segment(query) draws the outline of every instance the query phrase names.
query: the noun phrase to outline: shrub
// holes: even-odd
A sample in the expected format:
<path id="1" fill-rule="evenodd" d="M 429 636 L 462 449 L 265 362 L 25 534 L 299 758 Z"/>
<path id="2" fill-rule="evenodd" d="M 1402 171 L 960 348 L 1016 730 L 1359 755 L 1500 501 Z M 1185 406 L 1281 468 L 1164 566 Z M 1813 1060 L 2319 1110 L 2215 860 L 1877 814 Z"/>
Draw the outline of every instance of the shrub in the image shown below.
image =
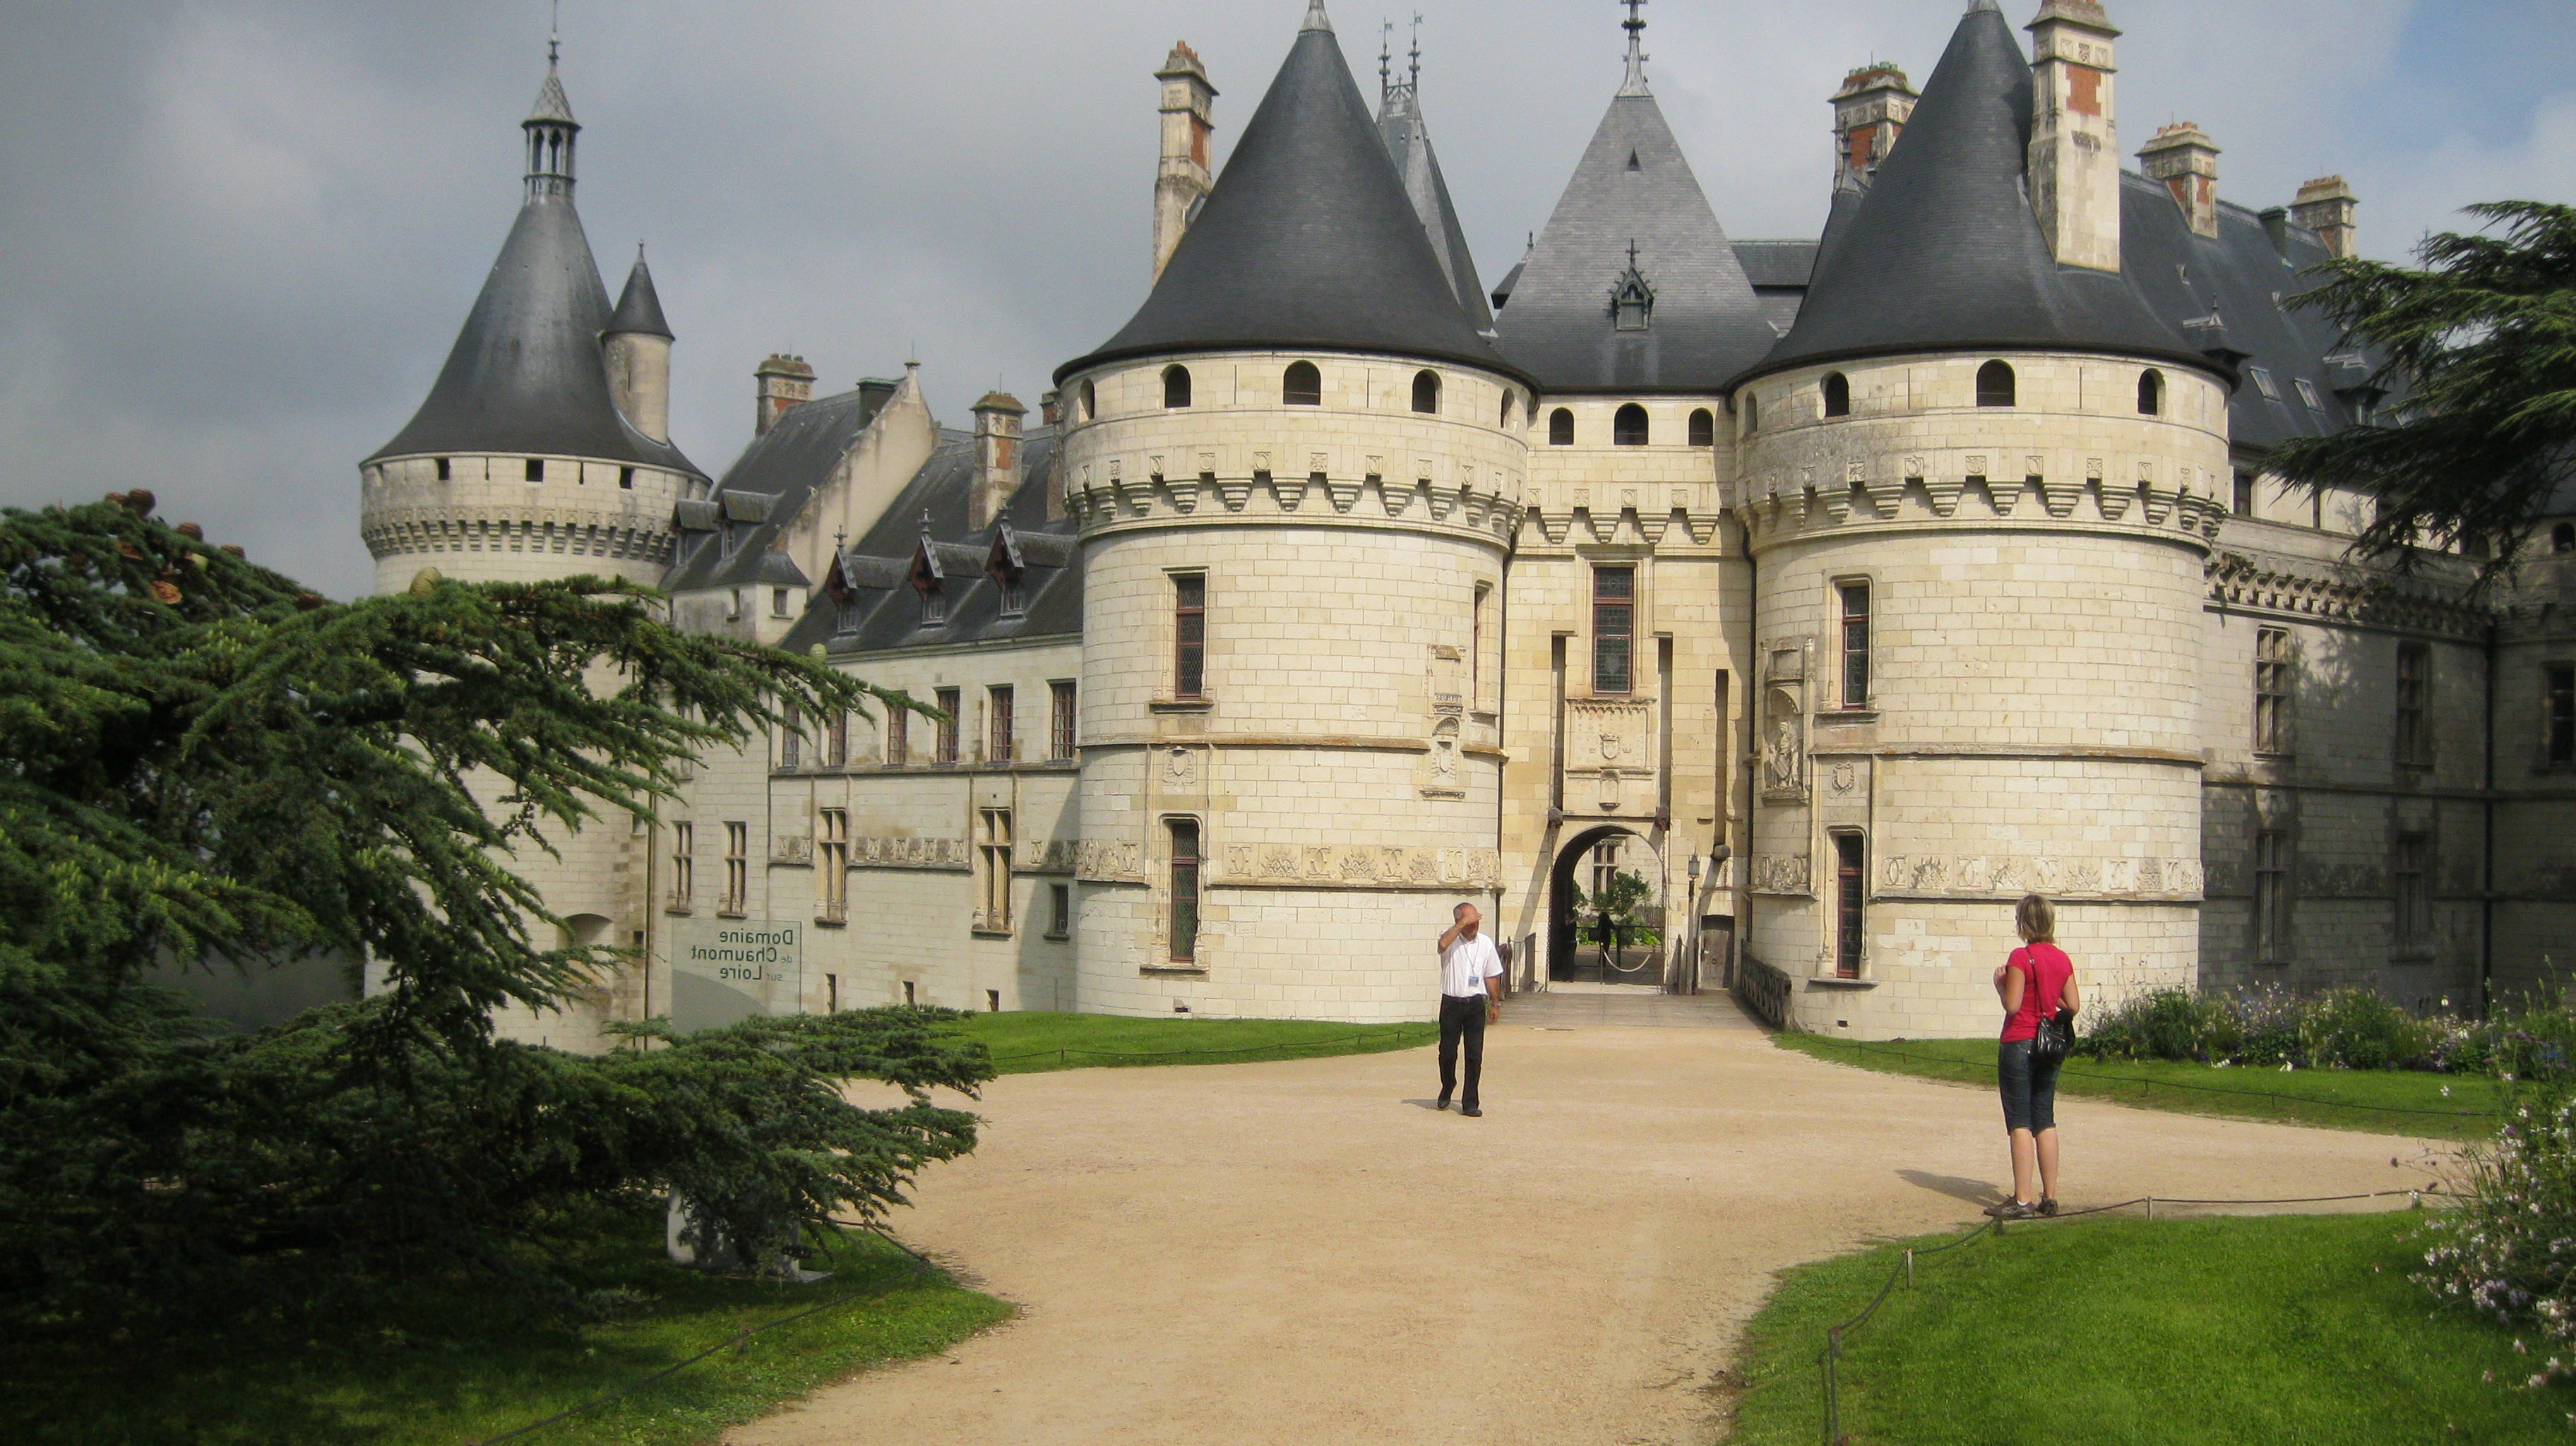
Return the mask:
<path id="1" fill-rule="evenodd" d="M 2297 1033 L 2308 1064 L 2363 1069 L 2399 1069 L 2415 1064 L 2427 1053 L 2425 1027 L 2403 1008 L 2368 990 L 2348 988 L 2330 991 L 2307 1007 Z"/>
<path id="2" fill-rule="evenodd" d="M 2522 1385 L 2533 1389 L 2576 1372 L 2576 1095 L 2563 1084 L 2527 1089 L 2492 1142 L 2471 1147 L 2463 1156 L 2463 1197 L 2459 1206 L 2430 1220 L 2426 1268 L 2413 1277 L 2440 1299 L 2538 1334 L 2543 1345 Z"/>

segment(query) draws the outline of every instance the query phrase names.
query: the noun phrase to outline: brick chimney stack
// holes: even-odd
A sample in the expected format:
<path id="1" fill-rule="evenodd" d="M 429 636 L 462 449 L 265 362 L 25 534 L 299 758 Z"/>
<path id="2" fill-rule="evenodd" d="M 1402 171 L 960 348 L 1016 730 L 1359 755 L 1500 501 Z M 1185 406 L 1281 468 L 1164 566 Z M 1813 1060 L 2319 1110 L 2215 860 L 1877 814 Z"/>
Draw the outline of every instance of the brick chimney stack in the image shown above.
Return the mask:
<path id="1" fill-rule="evenodd" d="M 2217 185 L 2219 147 L 2193 122 L 2182 122 L 2162 127 L 2139 153 L 2143 174 L 2166 185 L 2195 233 L 2212 239 L 2218 235 Z"/>
<path id="2" fill-rule="evenodd" d="M 2340 175 L 2311 179 L 2299 189 L 2290 208 L 2291 217 L 2299 224 L 2315 231 L 2331 254 L 2339 258 L 2347 258 L 2357 255 L 2356 196 Z"/>
<path id="3" fill-rule="evenodd" d="M 816 372 L 800 357 L 784 354 L 772 354 L 755 371 L 757 405 L 755 435 L 765 434 L 787 411 L 811 399 Z"/>
<path id="4" fill-rule="evenodd" d="M 2026 170 L 2031 203 L 2058 263 L 2115 272 L 2120 271 L 2120 166 L 2115 124 L 2113 40 L 2119 35 L 2098 0 L 2045 0 L 2037 17 L 2026 28 L 2033 32 L 2034 109 Z"/>
<path id="5" fill-rule="evenodd" d="M 1016 492 L 1021 482 L 1020 463 L 1021 422 L 1027 411 L 1013 396 L 994 390 L 977 401 L 970 410 L 974 416 L 979 473 L 970 501 L 969 531 L 979 530 L 991 524 Z"/>
<path id="6" fill-rule="evenodd" d="M 1194 215 L 1196 207 L 1214 186 L 1211 164 L 1212 100 L 1219 93 L 1209 82 L 1202 62 L 1185 42 L 1177 42 L 1156 77 L 1161 83 L 1161 155 L 1155 193 L 1152 276 L 1157 281 Z"/>
<path id="7" fill-rule="evenodd" d="M 1836 161 L 1835 186 L 1838 191 L 1851 179 L 1866 184 L 1900 135 L 1918 98 L 1903 71 L 1892 65 L 1875 63 L 1850 72 L 1833 97 Z"/>

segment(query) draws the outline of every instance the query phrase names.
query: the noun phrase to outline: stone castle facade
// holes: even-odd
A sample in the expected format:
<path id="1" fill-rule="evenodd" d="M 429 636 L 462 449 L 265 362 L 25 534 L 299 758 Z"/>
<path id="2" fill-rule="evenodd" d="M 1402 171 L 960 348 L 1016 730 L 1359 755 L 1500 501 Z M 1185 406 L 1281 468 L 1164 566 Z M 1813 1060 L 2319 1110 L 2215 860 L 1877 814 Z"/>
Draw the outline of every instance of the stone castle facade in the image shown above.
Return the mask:
<path id="1" fill-rule="evenodd" d="M 552 70 L 530 119 L 523 212 L 420 417 L 361 468 L 378 583 L 607 573 L 660 584 L 680 625 L 811 652 L 942 711 L 799 720 L 756 751 L 704 759 L 678 807 L 529 864 L 577 938 L 634 945 L 637 959 L 573 1012 L 500 1021 L 512 1034 L 591 1048 L 601 1019 L 671 1013 L 686 1027 L 749 1013 L 891 1004 L 1382 1020 L 1430 1014 L 1430 944 L 1457 898 L 1482 899 L 1524 990 L 1575 977 L 1739 993 L 1796 1026 L 1873 1037 L 1984 1033 L 2018 895 L 2058 899 L 2063 941 L 2106 995 L 2168 983 L 2372 987 L 2408 1003 L 2466 1003 L 2546 986 L 2558 932 L 2576 918 L 2576 635 L 2558 609 L 2576 560 L 2576 498 L 2535 539 L 2508 590 L 2470 597 L 2468 559 L 2437 554 L 2408 576 L 2346 558 L 2365 500 L 2290 491 L 2263 471 L 2273 444 L 2368 419 L 2376 361 L 2288 303 L 2355 234 L 2352 193 L 2332 177 L 2265 211 L 2221 199 L 2214 141 L 2170 126 L 2120 167 L 2113 25 L 2091 0 L 2045 0 L 2024 47 L 1992 0 L 1972 5 L 1920 93 L 1892 66 L 1855 70 L 1835 94 L 1832 216 L 1818 240 L 1730 240 L 1653 99 L 1633 18 L 1626 76 L 1544 228 L 1499 285 L 1481 283 L 1431 145 L 1416 67 L 1382 74 L 1372 114 L 1318 0 L 1219 173 L 1215 85 L 1185 44 L 1155 72 L 1163 121 L 1149 295 L 1118 335 L 1059 369 L 1036 414 L 994 392 L 955 430 L 931 416 L 916 371 L 822 397 L 798 357 L 760 364 L 753 440 L 720 479 L 691 464 L 667 436 L 670 330 L 641 256 L 612 306 L 572 206 L 575 121 Z M 1582 895 L 1615 871 L 1647 880 L 1659 945 L 1606 959 L 1574 933 Z"/>

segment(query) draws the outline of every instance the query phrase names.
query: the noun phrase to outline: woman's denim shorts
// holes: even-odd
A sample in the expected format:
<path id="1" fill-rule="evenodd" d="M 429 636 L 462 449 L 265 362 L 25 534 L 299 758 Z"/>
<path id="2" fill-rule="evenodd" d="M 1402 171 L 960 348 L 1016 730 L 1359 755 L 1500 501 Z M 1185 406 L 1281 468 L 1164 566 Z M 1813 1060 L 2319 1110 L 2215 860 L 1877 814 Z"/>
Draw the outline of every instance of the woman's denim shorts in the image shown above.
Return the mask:
<path id="1" fill-rule="evenodd" d="M 2007 1130 L 2029 1129 L 2035 1133 L 2055 1128 L 2054 1097 L 2062 1059 L 2033 1063 L 2031 1040 L 2000 1042 L 1998 1050 L 1999 1087 Z"/>

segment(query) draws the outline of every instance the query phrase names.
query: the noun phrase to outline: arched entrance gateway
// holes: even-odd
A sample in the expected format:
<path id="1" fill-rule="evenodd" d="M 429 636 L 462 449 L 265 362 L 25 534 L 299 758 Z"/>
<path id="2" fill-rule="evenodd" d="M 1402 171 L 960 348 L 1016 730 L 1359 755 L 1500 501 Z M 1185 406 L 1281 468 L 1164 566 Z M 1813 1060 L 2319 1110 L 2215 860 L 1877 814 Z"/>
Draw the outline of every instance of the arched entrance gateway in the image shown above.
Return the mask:
<path id="1" fill-rule="evenodd" d="M 1625 827 L 1607 826 L 1586 830 L 1569 840 L 1556 857 L 1550 879 L 1548 968 L 1550 981 L 1665 986 L 1666 932 L 1662 859 L 1647 837 Z M 1637 881 L 1626 886 L 1626 892 L 1643 891 L 1627 914 L 1624 936 L 1615 949 L 1601 937 L 1599 900 L 1622 893 L 1621 875 Z"/>

